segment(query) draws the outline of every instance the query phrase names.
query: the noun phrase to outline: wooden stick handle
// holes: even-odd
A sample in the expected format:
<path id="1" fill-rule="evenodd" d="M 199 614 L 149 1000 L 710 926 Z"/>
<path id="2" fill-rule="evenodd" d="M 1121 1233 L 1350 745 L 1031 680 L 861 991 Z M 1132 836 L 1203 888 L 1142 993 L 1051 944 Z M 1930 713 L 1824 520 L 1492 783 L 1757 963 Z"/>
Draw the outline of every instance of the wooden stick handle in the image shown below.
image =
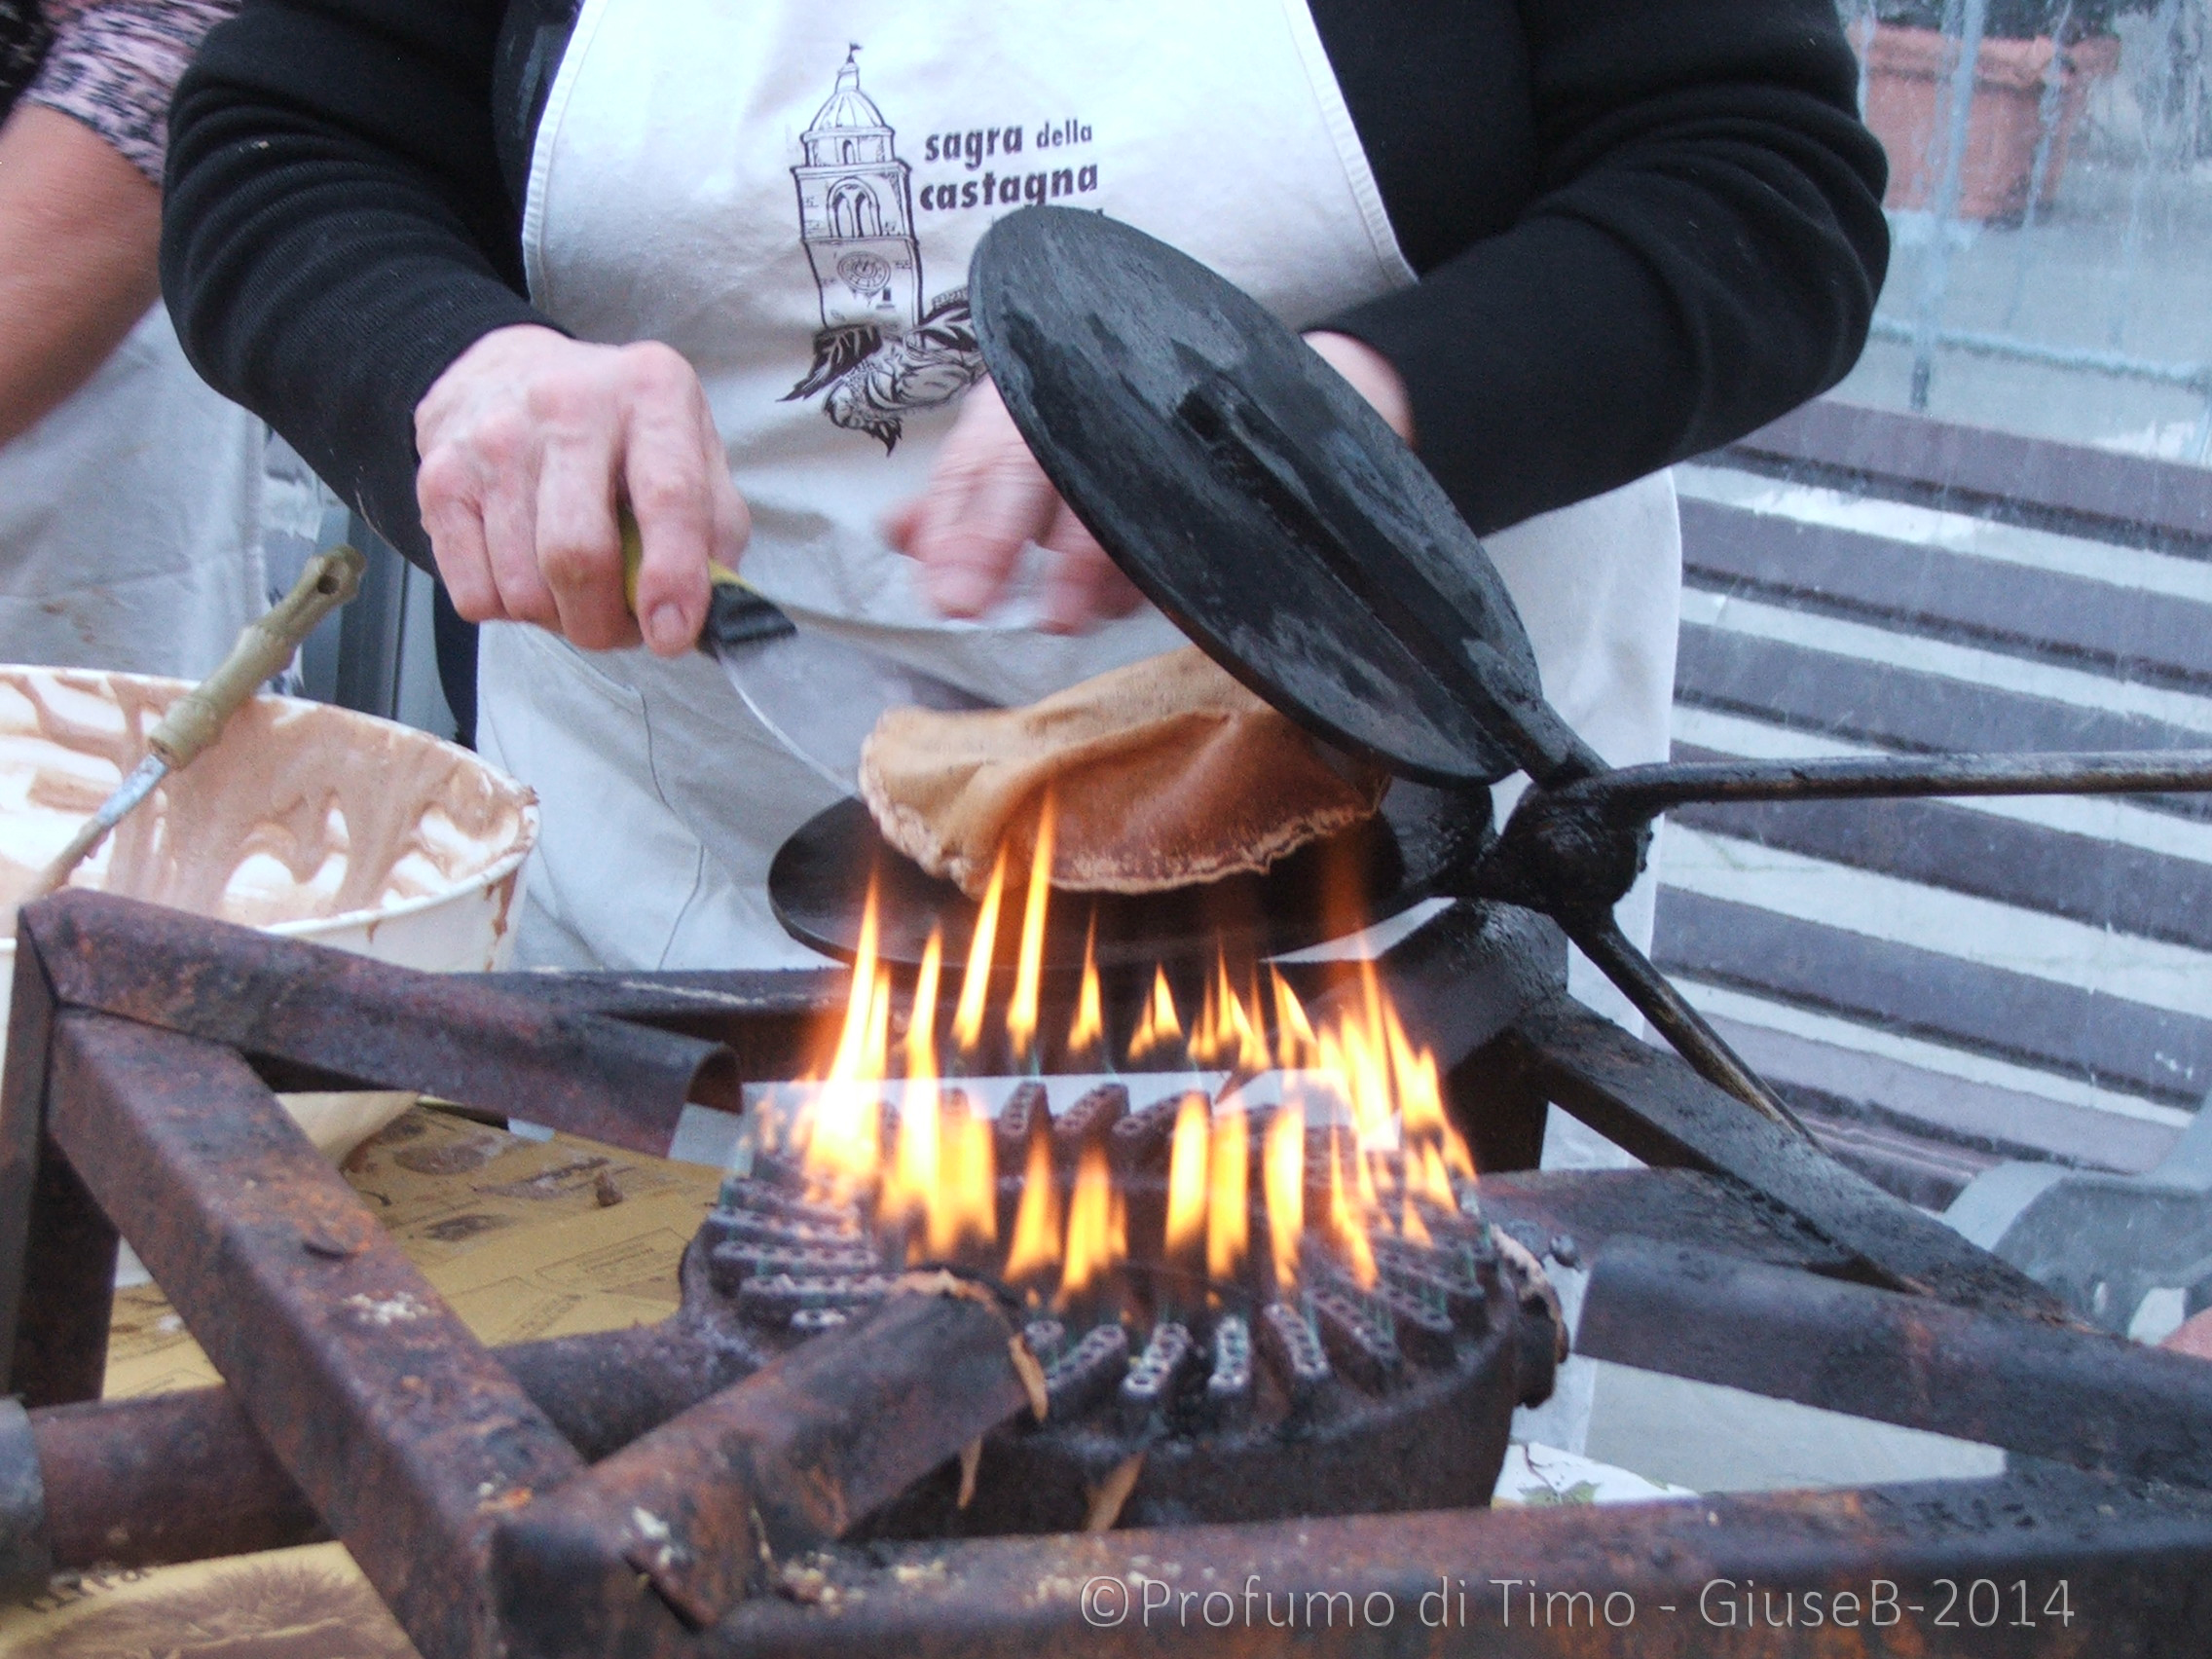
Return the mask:
<path id="1" fill-rule="evenodd" d="M 298 647 L 324 618 L 357 594 L 367 560 L 351 546 L 341 546 L 311 559 L 298 581 L 282 601 L 243 630 L 228 657 L 208 678 L 175 704 L 148 736 L 148 747 L 166 760 L 172 771 L 182 768 L 217 740 L 232 715 L 267 681 L 285 667 Z"/>

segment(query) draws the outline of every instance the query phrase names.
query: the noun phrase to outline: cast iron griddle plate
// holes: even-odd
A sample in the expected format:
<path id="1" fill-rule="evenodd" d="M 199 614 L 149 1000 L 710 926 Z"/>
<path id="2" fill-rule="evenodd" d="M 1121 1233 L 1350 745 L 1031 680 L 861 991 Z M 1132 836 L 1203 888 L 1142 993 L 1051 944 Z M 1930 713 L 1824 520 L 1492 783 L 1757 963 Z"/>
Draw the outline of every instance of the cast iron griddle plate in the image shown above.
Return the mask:
<path id="1" fill-rule="evenodd" d="M 1261 306 L 1209 270 L 1153 239 L 1094 212 L 1033 206 L 997 221 L 971 264 L 971 300 L 982 353 L 1009 410 L 1051 482 L 1136 585 L 1231 673 L 1310 730 L 1401 775 L 1444 785 L 1493 782 L 1522 768 L 1528 748 L 1517 740 L 1542 710 L 1535 664 L 1517 611 L 1482 547 L 1431 475 L 1349 386 Z"/>
<path id="2" fill-rule="evenodd" d="M 1268 872 L 1145 896 L 1054 892 L 1044 960 L 1048 970 L 1080 970 L 1088 916 L 1095 905 L 1100 969 L 1138 968 L 1213 949 L 1215 932 L 1232 960 L 1302 949 L 1388 916 L 1444 888 L 1489 840 L 1488 793 L 1464 796 L 1394 782 L 1377 818 L 1277 862 Z M 932 928 L 942 928 L 947 962 L 964 961 L 977 908 L 954 884 L 931 876 L 882 839 L 864 803 L 849 797 L 812 818 L 782 844 L 770 866 L 768 891 L 777 920 L 799 941 L 845 961 L 854 958 L 868 882 L 878 882 L 879 952 L 889 963 L 917 965 Z M 1016 951 L 1026 870 L 1011 873 L 996 942 L 998 957 L 1011 963 Z"/>

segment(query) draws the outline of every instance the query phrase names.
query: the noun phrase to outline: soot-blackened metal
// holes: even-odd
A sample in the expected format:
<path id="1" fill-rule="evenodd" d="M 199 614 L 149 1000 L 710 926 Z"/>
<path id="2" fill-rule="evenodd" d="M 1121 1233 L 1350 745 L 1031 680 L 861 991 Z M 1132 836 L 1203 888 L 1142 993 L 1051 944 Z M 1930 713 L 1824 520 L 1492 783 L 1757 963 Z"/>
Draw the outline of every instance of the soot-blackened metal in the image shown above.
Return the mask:
<path id="1" fill-rule="evenodd" d="M 1317 1228 L 1301 1232 L 1301 1285 L 1274 1287 L 1271 1260 L 1251 1259 L 1237 1277 L 1201 1282 L 1171 1261 L 1165 1235 L 1165 1173 L 1124 1168 L 1127 1257 L 1105 1278 L 1027 1329 L 1052 1408 L 1046 1424 L 1005 1426 L 988 1436 L 965 1490 L 947 1474 L 874 1520 L 876 1534 L 910 1536 L 1079 1529 L 1112 1472 L 1139 1458 L 1121 1508 L 1131 1519 L 1247 1520 L 1302 1513 L 1398 1510 L 1465 1502 L 1494 1484 L 1511 1409 L 1548 1395 L 1559 1324 L 1537 1286 L 1541 1271 L 1507 1264 L 1479 1219 L 1428 1203 L 1419 1206 L 1434 1230 L 1428 1245 L 1394 1237 L 1376 1282 L 1362 1285 Z M 711 1282 L 739 1322 L 780 1332 L 807 1313 L 832 1318 L 894 1282 L 897 1243 L 876 1246 L 857 1212 L 825 1211 L 819 1231 L 846 1241 L 805 1280 L 781 1271 L 790 1252 L 726 1241 L 711 1246 Z M 1131 1115 L 1129 1087 L 1112 1083 L 1089 1090 L 1051 1124 L 1057 1209 L 1067 1211 L 1081 1168 L 1124 1129 L 1182 1104 L 1179 1092 Z M 746 1176 L 726 1180 L 701 1239 L 737 1239 L 803 1183 L 796 1166 L 763 1152 Z M 1016 1096 L 999 1120 L 1002 1138 L 1017 1143 L 1036 1132 L 1035 1098 Z M 1247 1235 L 1272 1236 L 1263 1181 L 1247 1182 Z M 1327 1214 L 1328 1175 L 1315 1173 L 1300 1217 Z M 1272 1338 L 1254 1362 L 1249 1317 L 1264 1302 Z M 1325 1131 L 1312 1131 L 1310 1157 L 1318 1166 L 1340 1155 Z M 1380 1155 L 1386 1186 L 1403 1180 L 1394 1155 Z M 1022 1177 L 1008 1176 L 1002 1210 L 1018 1198 Z M 1267 1134 L 1264 1118 L 1246 1135 L 1255 1155 Z M 947 1091 L 939 1111 L 968 1110 Z"/>
<path id="2" fill-rule="evenodd" d="M 654 1652 L 732 1654 L 1124 1652 L 1168 1641 L 1193 1654 L 1394 1649 L 1422 1623 L 1422 1596 L 1442 1595 L 1455 1635 L 1420 1638 L 1509 1653 L 2194 1653 L 2212 1578 L 2212 1507 L 2198 1491 L 2094 1473 L 2120 1448 L 2109 1417 L 2070 1413 L 2067 1394 L 2122 1380 L 2168 1424 L 2165 1444 L 2207 1446 L 2202 1401 L 2170 1361 L 2110 1344 L 2084 1368 L 2070 1350 L 1988 1332 L 2069 1332 L 2063 1309 L 2029 1281 L 1718 1095 L 1681 1065 L 1583 1015 L 1514 967 L 1515 910 L 1471 908 L 1382 958 L 1382 971 L 1413 1032 L 1446 1059 L 1453 1110 L 1524 1113 L 1548 1095 L 1667 1170 L 1485 1179 L 1490 1217 L 1538 1243 L 1570 1234 L 1605 1276 L 1605 1252 L 1640 1234 L 1789 1270 L 1780 1288 L 1748 1278 L 1730 1296 L 1796 1296 L 1807 1272 L 1887 1289 L 1877 1317 L 1812 1296 L 1809 1329 L 1841 1331 L 1862 1375 L 1880 1375 L 1882 1343 L 1943 1344 L 1946 1303 L 1981 1320 L 1979 1431 L 2093 1472 L 2032 1465 L 1998 1481 L 1714 1499 L 1611 1511 L 1477 1509 L 1065 1536 L 840 1546 L 775 1564 L 755 1595 L 709 1632 L 675 1631 Z M 645 1109 L 603 1082 L 617 1051 L 649 1050 L 645 1077 L 693 1072 L 725 1042 L 747 1076 L 796 1076 L 803 1015 L 842 1002 L 842 978 L 825 975 L 794 1001 L 793 982 L 736 976 L 498 980 L 472 1016 L 494 1054 L 464 1053 L 436 1017 L 442 999 L 469 988 L 366 963 L 341 973 L 313 948 L 77 893 L 24 910 L 0 1132 L 0 1293 L 16 1311 L 5 1352 L 55 1402 L 97 1389 L 112 1239 L 93 1196 L 129 1208 L 151 1161 L 182 1203 L 227 1214 L 226 1195 L 190 1175 L 199 1157 L 151 1146 L 172 1111 L 248 1099 L 251 1079 L 221 1060 L 240 1044 L 264 1076 L 393 1085 L 451 1076 L 557 1124 L 665 1123 L 691 1084 Z M 425 1583 L 385 1587 L 429 1659 L 471 1650 L 425 1585 L 442 1577 L 468 1605 L 486 1595 L 451 1570 L 476 1521 L 439 1508 L 454 1483 L 424 1468 L 440 1431 L 402 1413 L 374 1430 L 394 1437 L 388 1488 L 348 1508 L 328 1489 L 344 1458 L 287 1456 L 278 1419 L 328 1411 L 373 1373 L 451 1390 L 453 1371 L 432 1346 L 421 1373 L 373 1360 L 349 1378 L 238 1362 L 292 1281 L 387 1271 L 321 1200 L 255 1202 L 293 1231 L 245 1238 L 240 1263 L 277 1268 L 230 1309 L 209 1307 L 225 1279 L 169 1218 L 162 1266 L 182 1306 L 248 1390 L 34 1411 L 26 1421 L 55 1559 L 159 1560 L 291 1540 L 333 1517 L 360 1557 L 421 1564 Z M 664 1330 L 543 1346 L 557 1390 L 523 1350 L 499 1358 L 511 1421 L 536 1412 L 578 1456 L 602 1456 L 709 1395 L 753 1360 Z M 1907 1604 L 1976 1578 L 2068 1585 L 2075 1612 L 1987 1630 L 1927 1623 L 1738 1632 L 1660 1622 L 1714 1580 L 1755 1581 L 1765 1593 L 1863 1591 L 1877 1577 Z M 1196 1613 L 1167 1633 L 1136 1610 L 1166 1576 L 1320 1599 L 1338 1616 L 1296 1631 Z M 262 984 L 293 967 L 335 991 L 321 1005 L 241 1016 L 212 987 Z M 593 1051 L 586 1080 L 533 1096 L 530 1032 L 557 1014 L 563 1040 Z M 1522 1591 L 1535 1584 L 1595 1606 L 1636 1604 L 1633 1624 L 1528 1620 Z M 2031 1433 L 2003 1405 L 2022 1351 L 2046 1379 Z M 1312 1327 L 1267 1307 L 1245 1334 L 1255 1352 L 1282 1336 L 1318 1347 Z M 1237 1376 L 1235 1334 L 1224 1320 L 1208 1352 L 1207 1382 Z M 1888 1403 L 1916 1426 L 1945 1426 L 1893 1381 Z M 1121 1617 L 1083 1596 L 1101 1577 L 1132 1595 Z M 1468 1121 L 1475 1138 L 1532 1145 L 1528 1129 Z M 1375 1595 L 1390 1604 L 1389 1628 L 1344 1617 Z M 282 1149 L 258 1117 L 242 1149 L 266 1160 Z M 166 939 L 170 970 L 143 973 L 147 939 Z M 92 1131 L 121 1113 L 140 1148 Z M 1856 1403 L 1832 1377 L 1813 1380 L 1830 1406 Z M 411 1017 L 382 1030 L 358 1014 L 396 1007 Z M 1796 1388 L 1779 1361 L 1747 1382 Z M 596 1046 L 608 1014 L 638 1025 Z M 708 1044 L 659 1046 L 658 1023 Z M 1665 1369 L 1665 1343 L 1624 1356 Z M 361 1314 L 398 1300 L 381 1283 Z M 523 1069 L 501 1078 L 502 1045 Z"/>

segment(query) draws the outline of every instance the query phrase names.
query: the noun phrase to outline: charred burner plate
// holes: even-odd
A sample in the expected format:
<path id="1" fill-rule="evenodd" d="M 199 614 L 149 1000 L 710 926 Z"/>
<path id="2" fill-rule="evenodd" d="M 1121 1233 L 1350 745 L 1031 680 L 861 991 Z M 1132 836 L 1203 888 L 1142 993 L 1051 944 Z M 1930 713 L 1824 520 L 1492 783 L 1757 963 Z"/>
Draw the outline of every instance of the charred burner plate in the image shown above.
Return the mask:
<path id="1" fill-rule="evenodd" d="M 1051 1412 L 1042 1425 L 1024 1419 L 986 1439 L 970 1503 L 959 1504 L 959 1469 L 947 1466 L 868 1523 L 864 1533 L 901 1538 L 1080 1530 L 1119 1470 L 1142 1456 L 1117 1518 L 1141 1526 L 1442 1508 L 1485 1502 L 1503 1459 L 1512 1409 L 1549 1396 L 1559 1331 L 1538 1288 L 1500 1247 L 1466 1188 L 1456 1210 L 1416 1200 L 1426 1242 L 1384 1232 L 1369 1235 L 1379 1276 L 1367 1288 L 1319 1228 L 1303 1233 L 1300 1286 L 1285 1295 L 1274 1292 L 1261 1157 L 1269 1117 L 1251 1119 L 1247 1272 L 1226 1284 L 1169 1267 L 1165 1247 L 1166 1152 L 1177 1096 L 1131 1114 L 1125 1087 L 1098 1088 L 1054 1121 L 1046 1116 L 1042 1090 L 1019 1089 L 996 1122 L 1000 1167 L 1023 1168 L 1030 1137 L 1050 1138 L 1059 1209 L 1066 1214 L 1085 1147 L 1103 1144 L 1124 1207 L 1128 1257 L 1066 1308 L 1054 1307 L 1049 1286 L 1023 1291 L 1025 1335 L 1045 1368 Z M 813 1202 L 795 1163 L 763 1155 L 749 1175 L 728 1178 L 684 1263 L 686 1299 L 733 1342 L 764 1359 L 858 1316 L 888 1296 L 912 1255 L 852 1206 Z M 1309 1131 L 1305 1215 L 1327 1214 L 1328 1141 Z M 1009 1174 L 998 1181 L 998 1236 L 1010 1237 L 1025 1179 Z"/>

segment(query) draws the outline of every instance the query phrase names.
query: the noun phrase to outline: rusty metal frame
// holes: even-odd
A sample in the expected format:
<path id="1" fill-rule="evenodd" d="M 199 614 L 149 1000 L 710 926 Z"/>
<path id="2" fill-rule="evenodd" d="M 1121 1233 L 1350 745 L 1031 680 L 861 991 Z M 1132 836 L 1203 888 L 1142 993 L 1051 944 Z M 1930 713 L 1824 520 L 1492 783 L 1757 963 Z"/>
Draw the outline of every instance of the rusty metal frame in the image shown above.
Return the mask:
<path id="1" fill-rule="evenodd" d="M 168 1560 L 332 1533 L 344 1540 L 425 1656 L 643 1654 L 1274 1652 L 2156 1654 L 2198 1651 L 2212 1586 L 2212 1391 L 2179 1361 L 2078 1330 L 2040 1287 L 1749 1113 L 1671 1055 L 1628 1040 L 1534 982 L 1507 1000 L 1458 977 L 1484 958 L 1481 917 L 1383 963 L 1422 1025 L 1444 1033 L 1460 1102 L 1559 1103 L 1666 1168 L 1629 1175 L 1502 1178 L 1485 1188 L 1498 1218 L 1574 1231 L 1614 1309 L 1696 1308 L 1685 1278 L 1724 1285 L 1708 1309 L 1789 1313 L 1803 1342 L 1733 1344 L 1691 1318 L 1616 1319 L 1600 1346 L 1630 1362 L 1993 1441 L 2031 1455 L 1999 1479 L 1584 1511 L 1480 1510 L 859 1548 L 833 1542 L 854 1513 L 1021 1406 L 997 1313 L 973 1299 L 897 1300 L 895 1341 L 807 1344 L 802 1366 L 739 1382 L 664 1330 L 491 1352 L 478 1346 L 275 1105 L 273 1084 L 410 1088 L 658 1151 L 686 1101 L 728 1103 L 743 1077 L 792 1075 L 810 1013 L 842 976 L 437 979 L 96 895 L 64 894 L 22 912 L 0 1129 L 0 1351 L 31 1412 L 0 1423 L 0 1515 L 41 1509 L 56 1561 Z M 115 1217 L 227 1381 L 225 1389 L 97 1406 L 117 1234 Z M 102 1503 L 156 1509 L 189 1490 L 211 1516 L 195 1528 L 156 1512 L 135 1531 L 94 1525 Z M 1817 1339 L 1861 1369 L 1823 1367 Z"/>

